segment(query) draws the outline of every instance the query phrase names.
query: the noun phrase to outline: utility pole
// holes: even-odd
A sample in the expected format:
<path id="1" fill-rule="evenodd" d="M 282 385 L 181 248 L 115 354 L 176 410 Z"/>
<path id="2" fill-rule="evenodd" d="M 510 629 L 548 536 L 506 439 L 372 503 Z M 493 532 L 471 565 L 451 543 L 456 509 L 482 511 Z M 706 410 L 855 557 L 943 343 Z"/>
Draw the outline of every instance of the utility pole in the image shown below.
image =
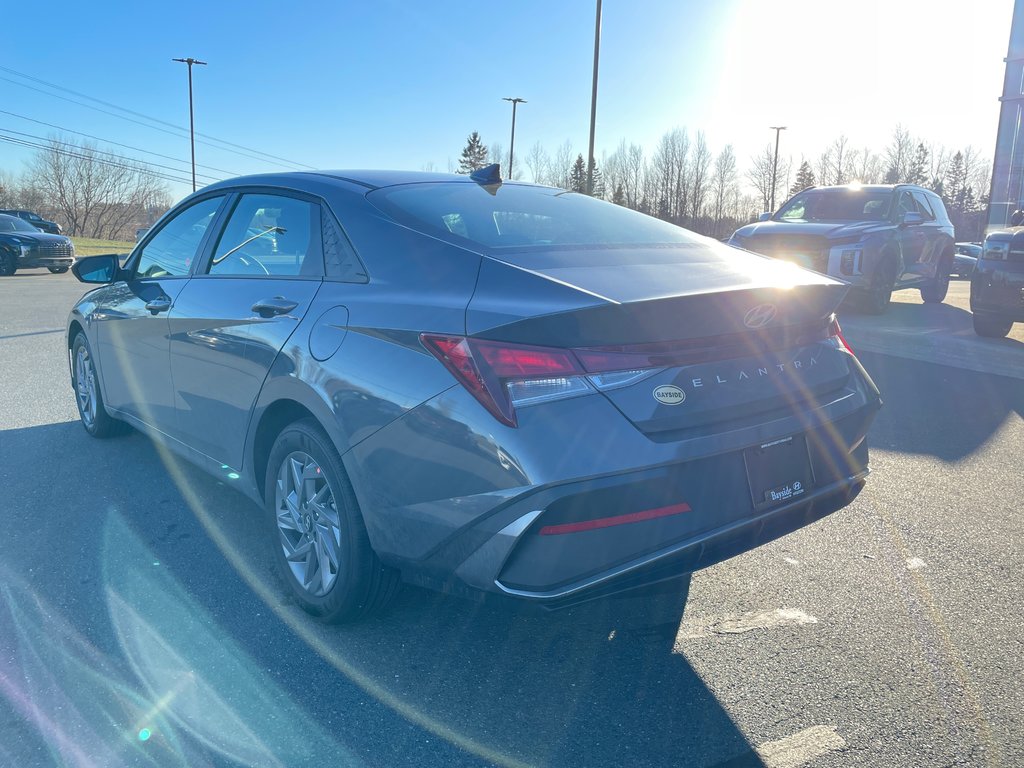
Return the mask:
<path id="1" fill-rule="evenodd" d="M 503 97 L 504 100 L 512 103 L 512 120 L 508 172 L 507 177 L 510 181 L 513 177 L 512 174 L 515 132 L 516 114 L 516 110 L 518 103 L 526 103 L 526 100 L 518 97 Z"/>
<path id="2" fill-rule="evenodd" d="M 772 181 L 770 210 L 773 214 L 775 210 L 775 197 L 777 178 L 778 150 L 779 148 L 779 138 L 781 130 L 785 130 L 787 126 L 770 127 L 770 129 L 776 131 L 776 138 L 772 172 Z"/>
<path id="3" fill-rule="evenodd" d="M 592 93 L 587 174 L 587 194 L 593 194 L 593 170 L 595 165 L 594 152 L 598 82 L 599 52 L 602 11 L 602 0 L 596 0 L 596 9 Z"/>
<path id="4" fill-rule="evenodd" d="M 187 64 L 188 68 L 189 102 L 190 131 L 191 157 L 192 191 L 196 192 L 195 154 L 193 96 L 192 73 L 192 65 L 208 65 L 206 62 L 189 57 L 187 58 L 176 58 L 171 61 Z"/>

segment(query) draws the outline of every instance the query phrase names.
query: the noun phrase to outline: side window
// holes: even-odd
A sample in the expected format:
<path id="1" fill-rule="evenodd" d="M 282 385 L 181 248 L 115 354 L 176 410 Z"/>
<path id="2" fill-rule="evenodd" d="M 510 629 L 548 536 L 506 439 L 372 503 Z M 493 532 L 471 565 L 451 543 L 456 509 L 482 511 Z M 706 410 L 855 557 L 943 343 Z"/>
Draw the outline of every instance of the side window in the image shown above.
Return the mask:
<path id="1" fill-rule="evenodd" d="M 159 230 L 141 252 L 135 276 L 141 278 L 152 277 L 184 276 L 188 274 L 193 260 L 212 220 L 223 200 L 223 197 L 215 197 L 198 202 L 179 213 Z"/>
<path id="2" fill-rule="evenodd" d="M 913 195 L 919 210 L 925 218 L 927 220 L 934 220 L 936 217 L 932 209 L 930 202 L 924 192 L 914 190 Z"/>
<path id="3" fill-rule="evenodd" d="M 901 192 L 897 203 L 896 214 L 897 221 L 902 221 L 904 214 L 910 212 L 919 212 L 915 203 L 909 191 Z"/>
<path id="4" fill-rule="evenodd" d="M 268 194 L 246 194 L 241 196 L 229 218 L 208 269 L 208 274 L 223 276 L 304 276 L 321 277 L 323 273 L 322 237 L 319 205 L 295 198 Z"/>
<path id="5" fill-rule="evenodd" d="M 930 192 L 926 197 L 930 203 L 936 218 L 940 220 L 948 220 L 948 215 L 942 202 L 938 196 Z"/>

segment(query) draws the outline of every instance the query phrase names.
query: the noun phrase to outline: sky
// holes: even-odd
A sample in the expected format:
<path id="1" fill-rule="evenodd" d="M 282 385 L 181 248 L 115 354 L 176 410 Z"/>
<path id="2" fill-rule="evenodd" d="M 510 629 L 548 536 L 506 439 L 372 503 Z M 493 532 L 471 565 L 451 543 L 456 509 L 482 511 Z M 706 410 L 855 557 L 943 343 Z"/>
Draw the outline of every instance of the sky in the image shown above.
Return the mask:
<path id="1" fill-rule="evenodd" d="M 516 165 L 525 172 L 526 152 L 539 140 L 551 155 L 568 140 L 579 154 L 588 152 L 595 0 L 292 1 L 66 2 L 47 3 L 44 20 L 31 2 L 5 7 L 5 44 L 0 50 L 0 172 L 20 174 L 34 150 L 1 139 L 36 141 L 62 129 L 98 136 L 100 148 L 163 165 L 175 200 L 190 192 L 187 69 L 170 59 L 191 56 L 209 63 L 193 71 L 197 141 L 213 137 L 278 157 L 238 155 L 222 145 L 196 144 L 199 183 L 240 174 L 307 168 L 454 168 L 471 130 L 508 151 L 512 108 L 501 97 L 524 97 L 516 115 Z M 595 156 L 612 152 L 622 139 L 652 151 L 662 134 L 675 128 L 704 132 L 713 152 L 732 143 L 742 167 L 775 136 L 768 126 L 784 125 L 779 156 L 812 159 L 842 133 L 854 148 L 883 149 L 898 122 L 927 143 L 959 148 L 972 145 L 988 158 L 992 154 L 1013 0 L 786 0 L 604 0 Z"/>

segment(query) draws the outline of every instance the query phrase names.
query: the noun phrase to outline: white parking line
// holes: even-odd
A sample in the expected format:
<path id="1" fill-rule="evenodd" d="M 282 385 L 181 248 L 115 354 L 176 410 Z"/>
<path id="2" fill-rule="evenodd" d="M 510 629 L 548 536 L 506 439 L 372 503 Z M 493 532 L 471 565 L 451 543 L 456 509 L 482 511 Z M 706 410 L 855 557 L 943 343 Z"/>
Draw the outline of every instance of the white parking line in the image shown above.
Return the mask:
<path id="1" fill-rule="evenodd" d="M 926 563 L 923 559 L 915 557 L 911 557 L 906 560 L 908 570 L 917 570 L 926 567 Z"/>
<path id="2" fill-rule="evenodd" d="M 844 749 L 846 741 L 839 735 L 835 726 L 818 725 L 806 729 L 781 739 L 765 743 L 756 747 L 756 751 L 767 768 L 798 768 L 827 753 Z"/>
<path id="3" fill-rule="evenodd" d="M 696 617 L 692 618 L 684 616 L 677 639 L 694 639 L 717 635 L 736 635 L 758 630 L 766 630 L 778 627 L 807 625 L 819 623 L 817 618 L 799 609 L 786 607 L 747 613 L 738 616 L 714 617 Z"/>

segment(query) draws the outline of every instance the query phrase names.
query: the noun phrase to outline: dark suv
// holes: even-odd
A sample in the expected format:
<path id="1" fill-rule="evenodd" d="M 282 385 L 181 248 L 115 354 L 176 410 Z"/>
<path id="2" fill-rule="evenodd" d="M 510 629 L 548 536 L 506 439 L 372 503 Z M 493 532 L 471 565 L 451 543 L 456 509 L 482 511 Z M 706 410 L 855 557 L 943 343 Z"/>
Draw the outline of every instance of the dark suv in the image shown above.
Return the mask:
<path id="1" fill-rule="evenodd" d="M 69 237 L 42 232 L 17 217 L 0 214 L 0 276 L 10 276 L 20 269 L 33 268 L 46 268 L 53 274 L 65 273 L 74 264 L 75 256 L 74 246 Z"/>
<path id="2" fill-rule="evenodd" d="M 41 231 L 52 234 L 62 234 L 61 227 L 56 223 L 52 221 L 44 219 L 37 214 L 31 211 L 20 209 L 0 209 L 0 214 L 10 215 L 22 219 Z"/>
<path id="3" fill-rule="evenodd" d="M 812 188 L 797 193 L 774 214 L 762 214 L 760 221 L 738 229 L 729 241 L 732 245 L 773 257 L 785 259 L 852 284 L 851 296 L 868 312 L 878 315 L 887 309 L 894 289 L 917 287 L 926 303 L 941 303 L 946 295 L 954 257 L 954 229 L 941 200 L 935 193 L 915 185 L 852 185 Z"/>
<path id="4" fill-rule="evenodd" d="M 980 256 L 971 277 L 970 303 L 975 331 L 980 336 L 998 338 L 1006 336 L 1014 322 L 1024 322 L 1024 227 L 1015 227 L 1007 230 L 995 231 L 987 236 Z"/>

